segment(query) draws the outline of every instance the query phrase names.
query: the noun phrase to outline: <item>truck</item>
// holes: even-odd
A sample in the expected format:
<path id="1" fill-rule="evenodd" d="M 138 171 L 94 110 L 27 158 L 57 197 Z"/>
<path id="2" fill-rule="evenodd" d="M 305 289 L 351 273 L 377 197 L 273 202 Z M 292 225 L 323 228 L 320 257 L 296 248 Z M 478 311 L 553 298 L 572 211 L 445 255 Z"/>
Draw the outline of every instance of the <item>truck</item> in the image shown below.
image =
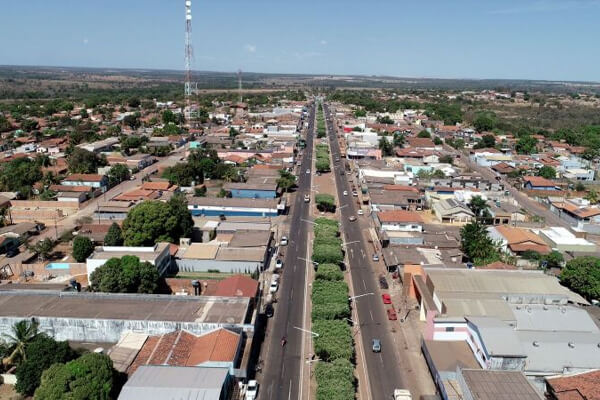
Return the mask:
<path id="1" fill-rule="evenodd" d="M 394 392 L 394 400 L 412 400 L 412 396 L 409 390 L 403 389 L 395 389 Z"/>

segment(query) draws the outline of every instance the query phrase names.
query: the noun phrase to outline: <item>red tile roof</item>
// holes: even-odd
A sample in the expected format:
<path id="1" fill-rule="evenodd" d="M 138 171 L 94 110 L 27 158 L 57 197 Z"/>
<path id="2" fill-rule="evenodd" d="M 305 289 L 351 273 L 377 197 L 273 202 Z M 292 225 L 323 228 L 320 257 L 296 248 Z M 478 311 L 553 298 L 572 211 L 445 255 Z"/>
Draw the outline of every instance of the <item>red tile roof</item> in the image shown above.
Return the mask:
<path id="1" fill-rule="evenodd" d="M 255 280 L 246 276 L 240 275 L 235 275 L 235 276 L 224 279 L 218 282 L 214 295 L 216 296 L 235 297 L 250 297 L 252 298 L 256 296 L 258 289 L 259 283 Z"/>
<path id="2" fill-rule="evenodd" d="M 559 400 L 600 400 L 600 370 L 595 370 L 593 371 L 585 372 L 569 376 L 565 376 L 554 378 L 547 378 L 547 383 L 549 387 L 549 392 L 555 396 Z"/>
<path id="3" fill-rule="evenodd" d="M 403 185 L 384 185 L 383 188 L 384 190 L 395 191 L 402 191 L 413 192 L 418 193 L 419 191 L 416 187 Z"/>
<path id="4" fill-rule="evenodd" d="M 183 330 L 176 331 L 160 336 L 149 336 L 126 372 L 130 375 L 141 365 L 197 366 L 207 362 L 235 362 L 238 352 L 241 336 L 224 328 L 220 328 L 203 335 L 198 336 Z"/>
<path id="5" fill-rule="evenodd" d="M 411 211 L 401 210 L 395 210 L 393 211 L 386 211 L 378 212 L 377 215 L 381 223 L 382 222 L 417 222 L 422 223 L 424 222 L 421 216 L 415 212 Z"/>
<path id="6" fill-rule="evenodd" d="M 64 179 L 66 181 L 74 181 L 93 182 L 100 182 L 102 181 L 104 177 L 103 175 L 93 174 L 73 174 Z"/>
<path id="7" fill-rule="evenodd" d="M 538 176 L 526 176 L 522 178 L 524 182 L 529 183 L 533 186 L 540 187 L 555 187 L 556 185 L 555 183 L 545 178 Z"/>

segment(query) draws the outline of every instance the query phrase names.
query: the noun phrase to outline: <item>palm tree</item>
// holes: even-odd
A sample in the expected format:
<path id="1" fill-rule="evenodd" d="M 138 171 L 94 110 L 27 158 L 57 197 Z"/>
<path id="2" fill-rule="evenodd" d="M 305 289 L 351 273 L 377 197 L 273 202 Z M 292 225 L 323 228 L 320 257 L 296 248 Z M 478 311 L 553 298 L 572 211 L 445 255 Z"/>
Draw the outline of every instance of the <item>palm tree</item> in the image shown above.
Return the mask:
<path id="1" fill-rule="evenodd" d="M 27 345 L 39 335 L 38 328 L 39 323 L 33 319 L 31 321 L 27 320 L 23 320 L 16 323 L 12 328 L 12 334 L 3 334 L 8 343 L 10 355 L 2 360 L 3 365 L 14 365 L 23 361 L 25 361 L 26 357 L 25 350 Z"/>

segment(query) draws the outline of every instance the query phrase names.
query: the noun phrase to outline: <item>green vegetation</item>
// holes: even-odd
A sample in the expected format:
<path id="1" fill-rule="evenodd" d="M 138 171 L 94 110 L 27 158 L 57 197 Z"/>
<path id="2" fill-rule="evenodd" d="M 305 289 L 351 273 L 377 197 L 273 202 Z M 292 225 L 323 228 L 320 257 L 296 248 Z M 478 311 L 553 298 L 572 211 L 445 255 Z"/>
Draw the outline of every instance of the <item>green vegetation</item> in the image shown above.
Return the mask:
<path id="1" fill-rule="evenodd" d="M 354 375 L 354 367 L 350 361 L 343 359 L 337 359 L 329 363 L 318 363 L 315 369 L 315 374 L 318 385 L 316 393 L 317 400 L 353 400 L 355 397 L 356 381 Z"/>
<path id="2" fill-rule="evenodd" d="M 278 171 L 280 176 L 277 181 L 277 183 L 278 187 L 284 190 L 284 193 L 288 191 L 292 188 L 296 186 L 296 178 L 293 174 L 286 170 L 283 169 Z"/>
<path id="3" fill-rule="evenodd" d="M 313 253 L 312 258 L 314 262 L 329 264 L 340 264 L 343 260 L 343 253 L 341 247 L 341 241 L 339 238 L 339 229 L 337 221 L 332 220 L 325 218 L 317 218 L 315 221 L 315 227 L 314 231 L 315 237 L 313 245 Z"/>
<path id="4" fill-rule="evenodd" d="M 324 138 L 326 135 L 326 127 L 324 118 L 324 114 L 322 106 L 322 104 L 318 104 L 317 107 L 316 125 L 317 131 L 317 138 Z"/>
<path id="5" fill-rule="evenodd" d="M 140 262 L 139 258 L 135 256 L 124 256 L 121 258 L 111 258 L 103 265 L 94 270 L 90 276 L 90 283 L 93 290 L 98 292 L 115 293 L 154 293 L 157 291 L 160 278 L 156 267 L 148 262 Z"/>
<path id="6" fill-rule="evenodd" d="M 222 179 L 228 182 L 238 181 L 240 177 L 236 168 L 230 164 L 226 164 L 219 159 L 215 150 L 193 150 L 186 163 L 179 163 L 171 167 L 166 168 L 163 173 L 162 177 L 169 180 L 170 183 L 182 186 L 191 186 L 193 182 L 197 185 L 203 183 L 205 178 L 218 179 Z"/>
<path id="7" fill-rule="evenodd" d="M 104 238 L 104 246 L 122 246 L 124 241 L 122 231 L 120 227 L 117 223 L 113 222 Z"/>
<path id="8" fill-rule="evenodd" d="M 315 280 L 330 281 L 343 281 L 343 274 L 338 265 L 332 264 L 320 264 L 317 271 L 315 275 Z"/>
<path id="9" fill-rule="evenodd" d="M 77 262 L 85 262 L 89 256 L 94 250 L 94 246 L 92 242 L 89 237 L 83 236 L 77 236 L 73 241 L 73 256 Z"/>
<path id="10" fill-rule="evenodd" d="M 531 154 L 536 152 L 537 146 L 537 139 L 536 139 L 529 135 L 520 137 L 518 141 L 515 146 L 516 151 L 520 154 Z"/>
<path id="11" fill-rule="evenodd" d="M 494 148 L 496 143 L 494 135 L 483 135 L 480 141 L 477 142 L 474 147 L 476 149 L 490 148 Z"/>
<path id="12" fill-rule="evenodd" d="M 87 353 L 76 359 L 65 363 L 56 363 L 42 373 L 41 384 L 35 392 L 35 400 L 42 400 L 69 399 L 76 400 L 106 400 L 117 397 L 118 391 L 118 375 L 112 364 L 111 359 L 106 355 L 94 353 Z"/>
<path id="13" fill-rule="evenodd" d="M 565 268 L 561 271 L 560 278 L 561 283 L 590 300 L 595 299 L 600 299 L 600 258 L 589 256 L 578 257 L 567 262 Z"/>
<path id="14" fill-rule="evenodd" d="M 41 158 L 34 160 L 25 157 L 15 159 L 3 164 L 0 168 L 0 191 L 15 191 L 26 197 L 30 197 L 32 194 L 32 188 L 34 184 L 42 178 L 41 165 Z"/>
<path id="15" fill-rule="evenodd" d="M 317 207 L 318 211 L 331 212 L 335 212 L 336 208 L 334 196 L 333 196 L 329 194 L 318 194 L 315 196 L 315 200 Z"/>
<path id="16" fill-rule="evenodd" d="M 496 126 L 498 121 L 495 113 L 491 111 L 481 111 L 476 114 L 476 118 L 472 121 L 475 128 L 478 132 L 488 131 L 492 131 Z"/>
<path id="17" fill-rule="evenodd" d="M 330 153 L 329 148 L 327 144 L 320 144 L 316 146 L 316 161 L 315 165 L 318 172 L 330 172 L 330 159 L 329 155 Z"/>
<path id="18" fill-rule="evenodd" d="M 132 208 L 123 222 L 123 237 L 125 246 L 150 246 L 160 242 L 164 242 L 177 243 L 181 237 L 188 237 L 191 233 L 193 225 L 193 221 L 190 213 L 187 207 L 187 201 L 183 195 L 175 195 L 166 203 L 158 201 L 146 201 Z"/>
<path id="19" fill-rule="evenodd" d="M 382 152 L 383 157 L 388 157 L 393 155 L 394 153 L 394 148 L 392 144 L 387 138 L 386 136 L 382 136 L 379 140 L 379 148 Z"/>
<path id="20" fill-rule="evenodd" d="M 322 361 L 330 362 L 337 359 L 352 360 L 354 355 L 353 341 L 351 329 L 347 322 L 343 320 L 314 320 L 312 330 L 320 335 L 314 339 L 314 347 L 315 353 Z"/>
<path id="21" fill-rule="evenodd" d="M 71 173 L 96 174 L 99 167 L 107 166 L 106 158 L 103 155 L 99 156 L 94 153 L 84 149 L 76 147 L 67 157 L 67 164 Z"/>
<path id="22" fill-rule="evenodd" d="M 556 171 L 553 167 L 549 166 L 543 166 L 537 171 L 537 175 L 547 179 L 552 179 L 556 178 Z"/>
<path id="23" fill-rule="evenodd" d="M 476 221 L 473 221 L 461 228 L 461 246 L 463 251 L 475 265 L 485 265 L 499 260 L 500 256 L 497 245 L 489 236 L 485 226 Z"/>

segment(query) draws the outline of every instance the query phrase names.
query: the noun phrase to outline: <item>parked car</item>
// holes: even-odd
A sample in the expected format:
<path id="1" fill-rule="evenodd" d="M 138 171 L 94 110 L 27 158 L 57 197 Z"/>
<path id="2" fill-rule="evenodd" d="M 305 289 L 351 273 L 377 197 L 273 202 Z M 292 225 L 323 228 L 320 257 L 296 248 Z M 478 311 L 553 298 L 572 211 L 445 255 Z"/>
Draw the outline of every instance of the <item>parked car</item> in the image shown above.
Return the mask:
<path id="1" fill-rule="evenodd" d="M 356 197 L 358 196 L 358 193 L 355 189 L 352 193 L 353 196 Z"/>
<path id="2" fill-rule="evenodd" d="M 283 266 L 283 261 L 281 259 L 277 259 L 276 262 L 276 268 L 282 268 Z"/>
<path id="3" fill-rule="evenodd" d="M 372 351 L 376 353 L 382 352 L 381 351 L 381 343 L 379 339 L 372 339 Z"/>
<path id="4" fill-rule="evenodd" d="M 282 236 L 281 238 L 280 245 L 283 246 L 289 245 L 288 244 L 288 240 L 287 236 Z"/>
<path id="5" fill-rule="evenodd" d="M 274 281 L 272 281 L 270 286 L 269 291 L 271 293 L 276 293 L 278 289 L 278 282 Z"/>
<path id="6" fill-rule="evenodd" d="M 310 174 L 310 169 L 307 169 L 306 172 L 306 174 Z"/>
<path id="7" fill-rule="evenodd" d="M 390 304 L 392 303 L 391 296 L 388 294 L 382 294 L 382 300 L 384 304 Z"/>
<path id="8" fill-rule="evenodd" d="M 255 400 L 257 397 L 258 388 L 258 384 L 256 380 L 250 380 L 247 385 L 245 397 L 245 400 Z"/>
<path id="9" fill-rule="evenodd" d="M 372 260 L 375 262 L 378 262 L 379 261 L 379 257 L 378 255 L 374 253 L 372 256 Z"/>
<path id="10" fill-rule="evenodd" d="M 347 191 L 343 191 L 343 195 L 346 196 L 348 195 L 348 192 Z"/>
<path id="11" fill-rule="evenodd" d="M 310 196 L 307 194 L 305 194 L 304 197 L 304 202 L 306 203 L 310 202 Z"/>
<path id="12" fill-rule="evenodd" d="M 394 309 L 392 308 L 388 308 L 387 311 L 388 319 L 391 320 L 397 320 L 397 315 Z"/>
<path id="13" fill-rule="evenodd" d="M 389 287 L 389 286 L 385 277 L 386 276 L 381 275 L 379 278 L 379 284 L 381 289 L 388 289 Z"/>
<path id="14" fill-rule="evenodd" d="M 349 221 L 353 222 L 356 221 L 357 217 L 356 219 L 356 216 L 353 215 L 349 217 Z"/>
<path id="15" fill-rule="evenodd" d="M 357 212 L 357 214 L 361 216 L 365 214 L 364 213 L 362 209 L 359 209 Z"/>
<path id="16" fill-rule="evenodd" d="M 273 317 L 274 313 L 274 308 L 271 304 L 267 304 L 265 308 L 265 315 L 268 319 L 269 318 Z"/>

